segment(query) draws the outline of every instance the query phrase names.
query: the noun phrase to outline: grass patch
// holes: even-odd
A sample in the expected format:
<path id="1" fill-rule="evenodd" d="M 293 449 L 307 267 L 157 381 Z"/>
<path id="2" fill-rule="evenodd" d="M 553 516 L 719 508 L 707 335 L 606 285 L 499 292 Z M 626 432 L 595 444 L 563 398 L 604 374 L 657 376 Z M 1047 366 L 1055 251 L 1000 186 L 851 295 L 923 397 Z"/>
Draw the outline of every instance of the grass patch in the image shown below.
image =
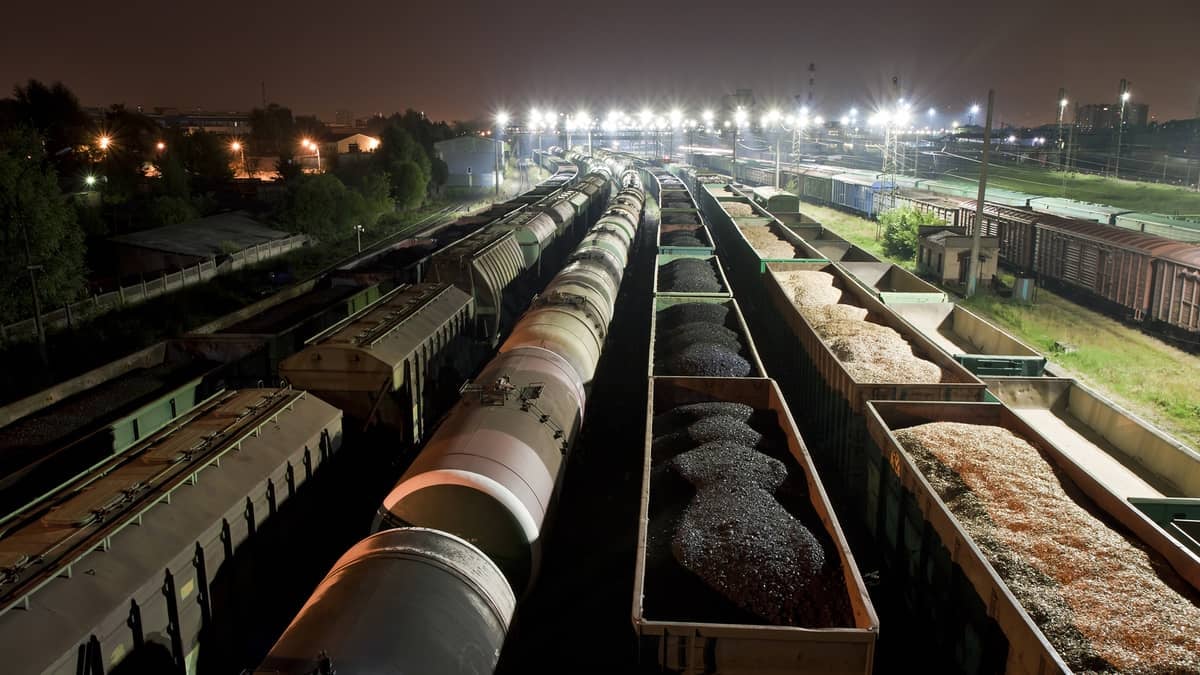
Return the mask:
<path id="1" fill-rule="evenodd" d="M 1081 381 L 1193 448 L 1200 448 L 1200 366 L 1200 358 L 1182 351 L 1140 331 L 1068 300 L 1045 289 L 1038 289 L 1037 304 L 1030 306 L 1018 304 L 984 290 L 979 296 L 959 302 L 1024 341 Z M 842 236 L 879 257 L 911 269 L 914 261 L 898 261 L 883 255 L 881 244 L 874 239 L 876 223 L 833 209 L 804 204 L 802 210 Z M 1055 342 L 1072 344 L 1077 351 L 1070 353 L 1055 352 Z"/>
<path id="2" fill-rule="evenodd" d="M 1109 205 L 1134 211 L 1174 215 L 1190 215 L 1194 218 L 1200 217 L 1200 193 L 1176 186 L 1135 181 L 1121 180 L 1088 174 L 1055 172 L 1045 168 L 992 165 L 989 169 L 988 186 L 1050 197 L 1059 197 Z M 964 180 L 977 186 L 978 164 L 972 164 L 952 171 L 944 178 Z"/>

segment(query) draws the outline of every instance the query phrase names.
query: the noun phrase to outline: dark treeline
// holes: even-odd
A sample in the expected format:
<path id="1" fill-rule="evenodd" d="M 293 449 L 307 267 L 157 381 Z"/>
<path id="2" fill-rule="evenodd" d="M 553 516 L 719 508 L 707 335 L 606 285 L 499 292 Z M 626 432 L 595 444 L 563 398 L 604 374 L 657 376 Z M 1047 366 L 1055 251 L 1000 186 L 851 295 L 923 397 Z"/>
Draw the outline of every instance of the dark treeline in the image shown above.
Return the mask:
<path id="1" fill-rule="evenodd" d="M 313 116 L 294 115 L 288 107 L 273 103 L 250 114 L 250 134 L 238 138 L 162 126 L 154 119 L 119 104 L 90 115 L 66 86 L 31 80 L 15 87 L 10 98 L 0 99 L 0 305 L 0 324 L 26 318 L 34 313 L 28 266 L 35 265 L 43 311 L 128 280 L 117 279 L 107 240 L 112 235 L 183 222 L 226 210 L 245 210 L 278 229 L 311 235 L 318 243 L 353 237 L 357 232 L 395 223 L 439 194 L 447 178 L 447 167 L 434 154 L 434 143 L 470 131 L 466 127 L 431 121 L 414 110 L 371 118 L 365 127 L 352 130 L 379 139 L 378 147 L 358 155 L 322 158 L 322 173 L 301 165 L 302 139 L 323 140 L 331 129 Z M 272 178 L 270 184 L 242 178 L 249 175 Z"/>

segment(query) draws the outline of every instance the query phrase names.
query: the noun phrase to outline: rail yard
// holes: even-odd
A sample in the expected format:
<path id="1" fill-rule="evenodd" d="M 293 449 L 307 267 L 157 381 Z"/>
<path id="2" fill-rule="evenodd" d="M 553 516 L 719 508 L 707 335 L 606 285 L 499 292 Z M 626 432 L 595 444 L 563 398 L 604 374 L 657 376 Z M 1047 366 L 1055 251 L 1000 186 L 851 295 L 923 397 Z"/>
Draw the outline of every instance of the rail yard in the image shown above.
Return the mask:
<path id="1" fill-rule="evenodd" d="M 1053 367 L 1042 354 L 957 302 L 955 292 L 857 247 L 804 211 L 808 203 L 872 217 L 899 204 L 935 214 L 949 226 L 995 238 L 1002 267 L 1182 345 L 1200 340 L 1200 250 L 1169 223 L 1140 213 L 994 190 L 981 207 L 954 185 L 828 166 L 784 166 L 693 151 L 685 162 L 589 144 L 533 153 L 551 177 L 518 196 L 367 249 L 243 310 L 0 408 L 0 659 L 14 673 L 386 673 L 664 672 L 673 673 L 1200 672 L 1200 454 Z"/>

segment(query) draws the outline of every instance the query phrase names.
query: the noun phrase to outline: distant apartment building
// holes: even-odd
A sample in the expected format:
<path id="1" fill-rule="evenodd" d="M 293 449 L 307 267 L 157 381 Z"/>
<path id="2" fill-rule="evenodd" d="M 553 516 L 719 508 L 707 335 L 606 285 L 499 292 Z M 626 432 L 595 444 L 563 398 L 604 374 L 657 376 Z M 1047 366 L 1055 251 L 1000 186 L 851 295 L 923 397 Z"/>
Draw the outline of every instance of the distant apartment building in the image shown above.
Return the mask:
<path id="1" fill-rule="evenodd" d="M 1114 129 L 1119 125 L 1121 103 L 1096 103 L 1077 106 L 1075 119 L 1077 127 L 1083 133 Z M 1125 103 L 1125 127 L 1146 126 L 1150 120 L 1148 104 L 1140 103 Z"/>

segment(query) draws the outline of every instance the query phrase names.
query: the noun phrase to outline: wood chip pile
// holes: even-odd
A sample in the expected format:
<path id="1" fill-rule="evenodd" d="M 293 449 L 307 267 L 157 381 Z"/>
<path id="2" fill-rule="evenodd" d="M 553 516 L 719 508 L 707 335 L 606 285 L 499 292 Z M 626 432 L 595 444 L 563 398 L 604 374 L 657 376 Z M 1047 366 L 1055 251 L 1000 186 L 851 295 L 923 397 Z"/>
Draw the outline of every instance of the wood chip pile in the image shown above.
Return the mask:
<path id="1" fill-rule="evenodd" d="M 779 450 L 787 448 L 771 413 L 735 403 L 711 402 L 679 406 L 653 419 L 654 454 L 647 548 L 646 615 L 665 619 L 727 623 L 789 625 L 816 628 L 853 625 L 838 555 L 806 495 L 807 484 L 801 471 L 790 472 Z"/>
<path id="2" fill-rule="evenodd" d="M 722 206 L 728 215 L 732 217 L 747 217 L 755 215 L 755 210 L 751 205 L 739 202 L 723 202 Z"/>
<path id="3" fill-rule="evenodd" d="M 738 228 L 746 239 L 761 258 L 774 259 L 794 259 L 801 256 L 795 247 L 777 234 L 768 225 L 746 225 L 738 224 Z"/>
<path id="4" fill-rule="evenodd" d="M 1083 504 L 1091 504 L 1071 481 L 1061 477 L 1035 447 L 1004 427 L 954 423 L 931 423 L 895 431 L 896 437 L 1059 654 L 1073 671 L 1139 673 L 1200 673 L 1200 613 L 1196 593 L 1181 580 L 1159 556 L 1105 523 Z"/>
<path id="5" fill-rule="evenodd" d="M 843 365 L 854 380 L 861 383 L 918 384 L 940 383 L 943 377 L 942 369 L 934 363 L 914 355 L 910 344 L 895 329 L 867 320 L 867 309 L 839 302 L 844 294 L 834 284 L 835 278 L 829 273 L 814 270 L 774 271 L 782 287 L 796 307 Z"/>

